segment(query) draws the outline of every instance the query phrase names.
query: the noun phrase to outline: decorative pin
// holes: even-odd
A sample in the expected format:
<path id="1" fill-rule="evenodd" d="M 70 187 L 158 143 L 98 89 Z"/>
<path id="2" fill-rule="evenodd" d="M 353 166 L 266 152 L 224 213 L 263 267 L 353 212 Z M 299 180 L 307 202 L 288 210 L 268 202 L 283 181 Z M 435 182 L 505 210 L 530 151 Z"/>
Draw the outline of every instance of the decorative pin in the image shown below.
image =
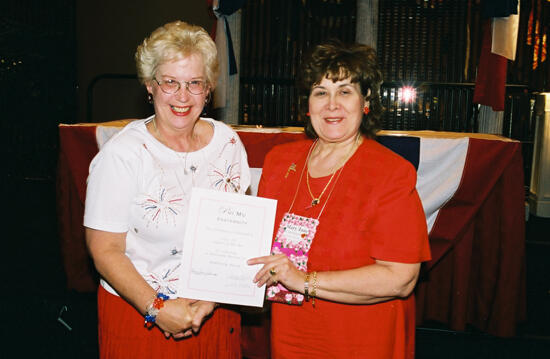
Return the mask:
<path id="1" fill-rule="evenodd" d="M 287 178 L 291 170 L 292 171 L 296 172 L 296 164 L 294 163 L 292 163 L 289 167 L 285 175 L 285 178 Z"/>

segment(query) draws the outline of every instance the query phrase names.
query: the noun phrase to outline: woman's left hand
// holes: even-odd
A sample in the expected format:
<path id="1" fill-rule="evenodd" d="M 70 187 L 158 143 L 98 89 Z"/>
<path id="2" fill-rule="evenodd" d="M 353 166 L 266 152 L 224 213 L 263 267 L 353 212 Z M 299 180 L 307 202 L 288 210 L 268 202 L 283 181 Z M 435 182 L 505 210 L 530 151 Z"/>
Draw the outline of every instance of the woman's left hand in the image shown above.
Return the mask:
<path id="1" fill-rule="evenodd" d="M 214 310 L 217 306 L 217 303 L 208 301 L 199 300 L 191 305 L 192 309 L 194 313 L 192 321 L 192 329 L 195 334 L 198 332 L 203 322 L 212 314 Z"/>
<path id="2" fill-rule="evenodd" d="M 279 282 L 284 285 L 287 289 L 300 292 L 302 291 L 305 279 L 305 273 L 297 269 L 296 267 L 285 254 L 274 255 L 252 258 L 247 261 L 248 265 L 264 264 L 264 266 L 258 271 L 253 280 L 260 288 L 263 284 L 271 285 L 275 284 Z"/>
<path id="3" fill-rule="evenodd" d="M 188 331 L 178 333 L 173 335 L 173 338 L 177 339 L 191 336 L 194 332 L 196 334 L 198 333 L 203 322 L 212 314 L 214 310 L 217 306 L 217 303 L 213 302 L 197 300 L 192 302 L 190 306 L 191 308 L 193 318 L 191 323 L 192 327 Z"/>

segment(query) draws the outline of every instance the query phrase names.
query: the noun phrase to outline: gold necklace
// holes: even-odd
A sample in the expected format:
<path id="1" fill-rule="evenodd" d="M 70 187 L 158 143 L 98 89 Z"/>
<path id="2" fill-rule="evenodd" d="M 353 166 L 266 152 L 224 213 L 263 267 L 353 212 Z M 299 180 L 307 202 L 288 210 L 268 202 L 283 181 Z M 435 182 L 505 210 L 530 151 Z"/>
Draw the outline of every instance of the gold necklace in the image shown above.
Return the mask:
<path id="1" fill-rule="evenodd" d="M 164 139 L 159 130 L 156 123 L 156 116 L 154 116 L 152 122 L 159 141 L 167 147 L 173 150 L 167 143 Z M 188 174 L 187 165 L 187 159 L 189 154 L 190 153 L 186 152 L 185 153 L 183 161 L 179 154 L 175 154 L 181 164 L 184 174 L 186 175 Z M 193 165 L 189 168 L 194 175 L 197 170 L 197 166 L 193 164 Z M 180 186 L 181 188 L 181 183 L 178 178 L 177 178 L 178 182 L 180 182 Z M 177 172 L 176 175 L 177 176 Z"/>
<path id="2" fill-rule="evenodd" d="M 318 197 L 315 197 L 310 187 L 308 166 L 309 156 L 306 160 L 306 182 L 309 193 L 312 199 L 311 204 L 311 208 L 319 204 L 322 196 L 328 188 L 334 177 L 336 173 L 340 172 L 347 161 L 351 155 L 357 144 L 359 142 L 360 134 L 358 134 L 355 141 L 347 155 L 344 158 L 337 166 L 338 170 L 334 171 L 329 180 Z"/>
<path id="3" fill-rule="evenodd" d="M 314 196 L 310 187 L 309 178 L 309 173 L 307 170 L 306 177 L 306 182 L 309 193 L 312 199 L 311 204 L 312 207 L 320 203 L 320 200 L 323 195 L 332 181 L 335 175 L 338 171 L 333 172 L 329 180 L 318 197 Z"/>

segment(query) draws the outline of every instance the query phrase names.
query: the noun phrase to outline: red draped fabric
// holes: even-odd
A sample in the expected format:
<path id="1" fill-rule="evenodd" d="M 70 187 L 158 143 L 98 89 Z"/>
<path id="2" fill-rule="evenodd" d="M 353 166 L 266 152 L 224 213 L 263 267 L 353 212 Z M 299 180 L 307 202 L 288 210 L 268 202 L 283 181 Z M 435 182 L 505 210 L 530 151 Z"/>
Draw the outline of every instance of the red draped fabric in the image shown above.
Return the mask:
<path id="1" fill-rule="evenodd" d="M 454 330 L 464 330 L 469 323 L 483 331 L 500 336 L 513 336 L 518 322 L 526 319 L 525 276 L 524 212 L 523 169 L 520 143 L 471 139 L 461 184 L 452 199 L 441 209 L 430 235 L 433 260 L 424 267 L 424 277 L 417 286 L 417 324 L 430 320 L 446 323 Z"/>
<path id="2" fill-rule="evenodd" d="M 57 198 L 58 224 L 63 262 L 66 276 L 68 289 L 75 290 L 79 292 L 93 292 L 97 290 L 98 278 L 86 248 L 83 223 L 84 205 L 86 190 L 86 181 L 88 174 L 88 166 L 98 150 L 95 134 L 96 126 L 60 126 L 60 146 L 57 176 Z"/>
<path id="3" fill-rule="evenodd" d="M 526 318 L 525 296 L 524 194 L 521 144 L 517 142 L 491 139 L 470 138 L 465 167 L 461 183 L 453 198 L 441 209 L 430 235 L 433 259 L 423 267 L 423 274 L 417 288 L 417 325 L 434 320 L 442 323 L 455 330 L 464 330 L 468 324 L 496 336 L 514 336 L 517 324 Z M 97 276 L 86 250 L 82 223 L 86 183 L 89 163 L 98 150 L 94 125 L 60 125 L 60 147 L 57 184 L 59 229 L 68 288 L 80 292 L 91 292 L 97 290 Z M 305 138 L 303 132 L 261 132 L 236 128 L 247 150 L 250 167 L 261 167 L 265 155 L 273 145 Z M 269 318 L 265 315 L 244 315 L 243 320 L 243 355 L 253 358 L 266 358 L 269 352 Z M 421 131 L 414 136 L 425 136 Z"/>

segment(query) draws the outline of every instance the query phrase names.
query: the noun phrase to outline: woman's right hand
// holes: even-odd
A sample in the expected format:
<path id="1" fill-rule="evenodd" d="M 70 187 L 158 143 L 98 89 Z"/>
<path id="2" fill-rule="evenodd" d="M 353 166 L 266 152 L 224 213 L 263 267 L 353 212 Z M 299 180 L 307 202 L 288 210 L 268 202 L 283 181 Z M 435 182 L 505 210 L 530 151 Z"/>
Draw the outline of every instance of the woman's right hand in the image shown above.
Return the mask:
<path id="1" fill-rule="evenodd" d="M 303 284 L 305 280 L 305 273 L 297 269 L 297 268 L 285 254 L 277 254 L 260 257 L 252 258 L 247 261 L 248 266 L 249 265 L 263 264 L 263 266 L 256 274 L 253 281 L 259 288 L 263 285 L 273 285 L 279 282 L 284 285 L 287 289 L 300 292 L 299 291 L 303 290 Z"/>
<path id="2" fill-rule="evenodd" d="M 126 233 L 116 233 L 86 228 L 86 239 L 89 251 L 92 256 L 96 268 L 103 278 L 124 298 L 138 310 L 143 311 L 148 304 L 147 300 L 152 300 L 156 293 L 137 271 L 133 264 L 125 253 L 126 247 Z M 177 338 L 191 335 L 192 320 L 194 313 L 190 305 L 196 301 L 181 298 L 164 301 L 164 306 L 157 315 L 156 324 L 164 333 L 168 337 L 173 336 Z"/>
<path id="3" fill-rule="evenodd" d="M 157 315 L 155 324 L 164 332 L 167 337 L 181 333 L 176 337 L 182 337 L 191 335 L 191 331 L 193 316 L 193 312 L 191 308 L 192 300 L 181 298 L 177 298 L 164 301 L 164 305 Z"/>

